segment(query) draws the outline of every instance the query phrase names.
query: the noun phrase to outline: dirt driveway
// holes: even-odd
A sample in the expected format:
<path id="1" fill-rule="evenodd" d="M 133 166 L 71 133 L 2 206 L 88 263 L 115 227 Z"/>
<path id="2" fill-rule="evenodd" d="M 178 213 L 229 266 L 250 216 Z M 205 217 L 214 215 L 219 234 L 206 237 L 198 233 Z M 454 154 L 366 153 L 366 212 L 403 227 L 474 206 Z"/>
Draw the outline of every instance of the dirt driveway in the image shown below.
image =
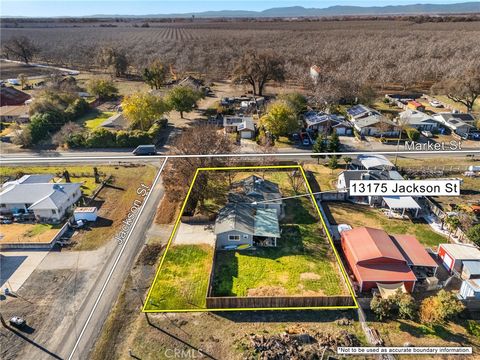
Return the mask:
<path id="1" fill-rule="evenodd" d="M 174 241 L 174 245 L 187 244 L 194 245 L 203 244 L 207 244 L 215 247 L 215 237 L 213 224 L 201 224 L 195 225 L 180 223 Z"/>

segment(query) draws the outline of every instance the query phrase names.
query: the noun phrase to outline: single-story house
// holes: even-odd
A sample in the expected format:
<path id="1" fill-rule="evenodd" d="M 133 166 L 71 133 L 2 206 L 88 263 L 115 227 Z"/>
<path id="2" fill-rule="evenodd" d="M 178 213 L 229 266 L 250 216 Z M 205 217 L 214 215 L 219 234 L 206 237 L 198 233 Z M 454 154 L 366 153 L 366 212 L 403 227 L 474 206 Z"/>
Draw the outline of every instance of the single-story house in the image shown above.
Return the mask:
<path id="1" fill-rule="evenodd" d="M 454 244 L 446 243 L 439 245 L 438 256 L 442 259 L 443 265 L 447 270 L 451 271 L 455 271 L 461 273 L 463 269 L 463 263 L 466 261 L 480 261 L 480 251 L 477 247 L 473 245 L 463 244 Z"/>
<path id="2" fill-rule="evenodd" d="M 0 106 L 6 106 L 8 105 L 13 106 L 24 105 L 26 101 L 32 97 L 30 95 L 13 87 L 4 86 L 0 86 Z"/>
<path id="3" fill-rule="evenodd" d="M 440 123 L 445 124 L 452 120 L 459 120 L 470 125 L 475 125 L 476 121 L 475 117 L 472 115 L 468 113 L 457 113 L 441 112 L 443 113 L 439 113 L 432 115 L 432 117 L 440 122 Z"/>
<path id="4" fill-rule="evenodd" d="M 460 288 L 459 294 L 459 298 L 465 300 L 480 300 L 480 279 L 471 279 L 467 280 L 464 280 Z"/>
<path id="5" fill-rule="evenodd" d="M 246 139 L 253 139 L 255 136 L 256 131 L 255 126 L 253 119 L 254 118 L 248 117 L 243 117 L 243 122 L 238 125 L 237 128 L 238 133 L 239 133 L 241 138 Z"/>
<path id="6" fill-rule="evenodd" d="M 216 245 L 216 249 L 237 249 L 238 247 L 263 246 L 277 246 L 277 241 L 280 237 L 280 227 L 277 213 L 275 209 L 266 209 L 258 208 L 250 204 L 238 203 L 230 203 L 220 210 L 215 223 Z"/>
<path id="7" fill-rule="evenodd" d="M 403 285 L 408 292 L 412 292 L 414 288 L 417 278 L 409 265 L 409 261 L 412 262 L 427 263 L 426 255 L 422 254 L 417 258 L 409 253 L 415 246 L 410 247 L 404 252 L 411 255 L 413 259 L 407 260 L 391 237 L 383 230 L 366 227 L 350 229 L 341 232 L 341 246 L 348 265 L 353 274 L 356 283 L 360 292 L 366 292 L 383 284 L 396 284 L 403 283 Z"/>
<path id="8" fill-rule="evenodd" d="M 81 197 L 81 183 L 64 183 L 38 182 L 30 182 L 28 177 L 25 181 L 11 182 L 3 186 L 0 193 L 0 212 L 7 213 L 33 213 L 36 219 L 39 221 L 56 223 L 59 222 Z"/>
<path id="9" fill-rule="evenodd" d="M 463 261 L 463 267 L 462 271 L 461 276 L 464 279 L 475 279 L 480 278 L 480 261 L 470 261 L 466 260 L 468 261 Z"/>
<path id="10" fill-rule="evenodd" d="M 420 111 L 408 109 L 399 114 L 401 122 L 406 124 L 410 127 L 414 128 L 420 131 L 431 131 L 437 129 L 439 125 L 439 122 L 429 115 Z"/>
<path id="11" fill-rule="evenodd" d="M 354 159 L 353 159 L 351 164 L 354 169 L 379 170 L 394 170 L 395 168 L 394 164 L 389 161 L 385 156 L 378 154 L 363 154 L 358 156 Z"/>
<path id="12" fill-rule="evenodd" d="M 396 124 L 382 115 L 375 113 L 368 116 L 363 117 L 351 120 L 354 127 L 361 135 L 368 136 L 372 136 L 386 132 L 393 134 Z"/>
<path id="13" fill-rule="evenodd" d="M 29 105 L 18 105 L 14 106 L 10 105 L 0 107 L 0 121 L 4 122 L 13 123 L 13 122 L 20 123 L 28 123 L 30 118 L 29 113 Z"/>
<path id="14" fill-rule="evenodd" d="M 255 125 L 253 117 L 234 116 L 224 116 L 223 121 L 223 125 L 225 133 L 239 132 L 242 138 L 250 139 L 255 137 Z"/>

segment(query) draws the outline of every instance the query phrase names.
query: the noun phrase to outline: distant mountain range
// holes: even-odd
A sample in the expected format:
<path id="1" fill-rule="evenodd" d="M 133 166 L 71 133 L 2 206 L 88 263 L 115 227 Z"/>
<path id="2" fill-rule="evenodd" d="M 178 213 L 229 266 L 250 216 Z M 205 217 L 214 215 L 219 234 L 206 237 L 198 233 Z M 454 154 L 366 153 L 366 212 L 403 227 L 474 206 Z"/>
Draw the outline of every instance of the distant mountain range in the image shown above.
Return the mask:
<path id="1" fill-rule="evenodd" d="M 403 15 L 426 14 L 449 14 L 472 13 L 480 13 L 480 2 L 464 2 L 466 3 L 448 4 L 420 4 L 389 6 L 362 7 L 358 6 L 333 6 L 325 8 L 305 8 L 300 6 L 272 8 L 261 11 L 233 10 L 210 11 L 190 13 L 159 14 L 133 15 L 94 15 L 89 17 L 110 17 L 117 16 L 133 18 L 182 18 L 195 16 L 201 18 L 244 18 L 248 17 L 255 18 L 261 18 L 280 17 L 284 18 L 295 17 L 311 17 L 340 16 L 345 15 L 349 16 L 360 15 Z"/>

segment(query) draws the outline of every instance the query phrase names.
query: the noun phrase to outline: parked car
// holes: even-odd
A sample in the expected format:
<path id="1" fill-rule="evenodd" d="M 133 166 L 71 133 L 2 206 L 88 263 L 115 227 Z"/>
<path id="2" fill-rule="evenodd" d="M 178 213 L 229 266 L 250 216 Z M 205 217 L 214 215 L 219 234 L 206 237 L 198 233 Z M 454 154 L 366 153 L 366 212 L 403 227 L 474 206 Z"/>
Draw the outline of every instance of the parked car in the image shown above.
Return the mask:
<path id="1" fill-rule="evenodd" d="M 430 105 L 435 108 L 443 108 L 443 104 L 437 100 L 433 100 L 429 102 Z"/>
<path id="2" fill-rule="evenodd" d="M 432 132 L 426 130 L 422 130 L 424 131 L 421 131 L 421 134 L 424 136 L 428 138 L 432 138 L 433 136 Z"/>
<path id="3" fill-rule="evenodd" d="M 9 321 L 10 325 L 11 325 L 18 328 L 22 328 L 26 326 L 26 320 L 18 316 L 13 316 Z"/>
<path id="4" fill-rule="evenodd" d="M 157 153 L 156 149 L 154 145 L 139 145 L 132 153 L 137 156 L 140 155 L 154 155 Z"/>

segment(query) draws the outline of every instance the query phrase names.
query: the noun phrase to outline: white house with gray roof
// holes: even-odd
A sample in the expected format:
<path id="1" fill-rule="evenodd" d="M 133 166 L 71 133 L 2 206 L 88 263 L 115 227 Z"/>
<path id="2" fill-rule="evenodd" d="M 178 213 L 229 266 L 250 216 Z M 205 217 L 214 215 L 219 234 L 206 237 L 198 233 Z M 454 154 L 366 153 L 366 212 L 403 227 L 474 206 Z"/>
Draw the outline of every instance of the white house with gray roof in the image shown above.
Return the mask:
<path id="1" fill-rule="evenodd" d="M 420 131 L 430 131 L 438 129 L 439 125 L 439 121 L 435 119 L 431 116 L 423 112 L 409 109 L 407 109 L 399 114 L 400 119 L 399 121 L 408 126 L 416 129 Z"/>
<path id="2" fill-rule="evenodd" d="M 1 189 L 0 196 L 0 212 L 5 213 L 33 213 L 35 217 L 38 221 L 54 223 L 60 222 L 65 215 L 81 197 L 81 183 L 61 183 L 43 182 L 45 180 L 49 181 L 54 176 L 48 175 L 28 175 L 18 180 L 4 184 Z M 37 180 L 42 182 L 36 182 Z"/>
<path id="3" fill-rule="evenodd" d="M 280 237 L 280 230 L 279 219 L 283 216 L 284 210 L 280 192 L 277 184 L 254 175 L 232 185 L 232 190 L 228 195 L 228 202 L 226 206 L 219 211 L 215 224 L 216 244 L 216 248 L 227 250 L 253 246 L 277 246 L 277 241 Z"/>

